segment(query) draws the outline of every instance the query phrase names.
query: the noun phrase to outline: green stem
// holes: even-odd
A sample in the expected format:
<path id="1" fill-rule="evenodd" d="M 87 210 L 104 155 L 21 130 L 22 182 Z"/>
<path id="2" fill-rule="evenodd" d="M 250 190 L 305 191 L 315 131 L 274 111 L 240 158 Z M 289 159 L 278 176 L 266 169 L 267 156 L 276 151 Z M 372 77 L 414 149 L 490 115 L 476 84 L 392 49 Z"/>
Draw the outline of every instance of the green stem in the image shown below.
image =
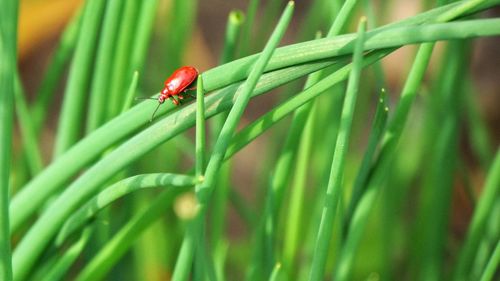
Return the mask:
<path id="1" fill-rule="evenodd" d="M 96 42 L 99 32 L 99 28 L 105 4 L 105 1 L 94 0 L 90 0 L 86 6 L 82 20 L 81 30 L 72 63 L 70 68 L 68 81 L 66 87 L 56 136 L 54 152 L 54 158 L 58 157 L 64 152 L 68 150 L 78 140 L 81 128 L 85 97 L 91 77 L 91 69 Z"/>
<path id="2" fill-rule="evenodd" d="M 325 196 L 325 201 L 318 234 L 317 233 L 316 242 L 309 279 L 311 281 L 323 279 L 324 270 L 328 253 L 329 244 L 333 230 L 335 216 L 340 197 L 342 193 L 342 182 L 344 171 L 345 160 L 349 142 L 352 123 L 362 67 L 363 56 L 362 52 L 365 41 L 366 18 L 362 17 L 358 27 L 358 38 L 356 41 L 355 51 L 353 55 L 353 66 L 350 74 L 343 106 L 340 125 L 331 166 L 331 170 L 327 190 Z"/>
<path id="3" fill-rule="evenodd" d="M 12 269 L 11 242 L 9 216 L 9 193 L 12 154 L 13 128 L 14 118 L 13 113 L 14 109 L 15 73 L 17 73 L 17 31 L 18 9 L 18 1 L 3 1 L 0 11 L 0 112 L 0 131 L 3 135 L 0 138 L 0 280 L 12 281 Z"/>

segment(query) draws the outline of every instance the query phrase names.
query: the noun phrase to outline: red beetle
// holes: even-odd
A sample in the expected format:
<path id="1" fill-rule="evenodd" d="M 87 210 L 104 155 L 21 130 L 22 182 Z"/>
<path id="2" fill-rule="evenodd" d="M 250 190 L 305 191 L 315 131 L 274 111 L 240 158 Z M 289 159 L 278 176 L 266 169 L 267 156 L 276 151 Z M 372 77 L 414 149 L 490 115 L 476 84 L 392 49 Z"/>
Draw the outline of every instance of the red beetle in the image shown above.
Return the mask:
<path id="1" fill-rule="evenodd" d="M 195 87 L 191 87 L 195 82 L 199 73 L 197 69 L 193 67 L 189 66 L 184 66 L 174 71 L 172 75 L 165 80 L 164 85 L 165 85 L 157 99 L 159 103 L 158 106 L 153 113 L 150 121 L 152 121 L 156 112 L 161 104 L 165 102 L 166 99 L 171 99 L 172 103 L 176 106 L 180 104 L 180 100 L 184 100 L 184 93 L 190 90 L 196 89 Z M 178 99 L 175 98 L 176 95 Z M 189 96 L 193 95 L 186 95 Z"/>

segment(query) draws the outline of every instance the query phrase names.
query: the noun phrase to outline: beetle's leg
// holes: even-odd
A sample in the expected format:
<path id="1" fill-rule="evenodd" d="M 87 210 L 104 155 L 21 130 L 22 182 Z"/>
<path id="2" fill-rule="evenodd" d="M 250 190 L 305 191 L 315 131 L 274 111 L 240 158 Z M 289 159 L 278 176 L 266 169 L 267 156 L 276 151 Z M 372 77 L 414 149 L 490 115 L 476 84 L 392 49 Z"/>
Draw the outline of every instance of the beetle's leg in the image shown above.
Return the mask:
<path id="1" fill-rule="evenodd" d="M 177 95 L 179 100 L 183 100 L 184 98 L 184 96 L 183 95 L 179 93 L 178 95 Z"/>
<path id="2" fill-rule="evenodd" d="M 172 103 L 176 106 L 178 106 L 180 104 L 178 100 L 177 100 L 172 96 L 170 96 L 169 99 L 171 99 Z"/>
<path id="3" fill-rule="evenodd" d="M 195 87 L 187 89 L 186 89 L 183 91 L 184 95 L 191 98 L 196 99 L 196 96 L 192 94 L 188 93 L 187 92 L 187 91 L 194 90 L 197 88 Z"/>

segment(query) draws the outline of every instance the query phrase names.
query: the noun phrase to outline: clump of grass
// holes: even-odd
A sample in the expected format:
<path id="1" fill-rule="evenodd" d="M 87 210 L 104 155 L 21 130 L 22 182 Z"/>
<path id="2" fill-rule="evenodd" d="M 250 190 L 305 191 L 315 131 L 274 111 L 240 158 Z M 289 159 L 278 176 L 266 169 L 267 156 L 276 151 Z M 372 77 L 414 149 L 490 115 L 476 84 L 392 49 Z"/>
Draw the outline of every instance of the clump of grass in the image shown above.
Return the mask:
<path id="1" fill-rule="evenodd" d="M 148 280 L 223 280 L 227 279 L 280 280 L 366 279 L 372 271 L 382 279 L 418 278 L 432 280 L 492 280 L 498 265 L 498 204 L 500 180 L 500 156 L 488 139 L 486 127 L 474 104 L 473 81 L 467 67 L 471 52 L 469 45 L 475 37 L 500 36 L 500 19 L 474 19 L 480 11 L 500 5 L 498 0 L 456 1 L 383 26 L 377 26 L 377 19 L 391 7 L 389 3 L 379 12 L 367 2 L 315 0 L 303 21 L 298 23 L 300 38 L 313 38 L 317 27 L 329 30 L 326 37 L 278 47 L 292 17 L 295 2 L 268 1 L 264 9 L 259 1 L 250 1 L 246 12 L 232 11 L 228 17 L 225 40 L 219 66 L 203 71 L 198 78 L 196 100 L 177 107 L 167 103 L 160 106 L 155 122 L 150 122 L 152 102 L 132 103 L 139 92 L 153 97 L 156 92 L 144 83 L 145 77 L 156 77 L 154 63 L 168 59 L 167 70 L 180 66 L 189 39 L 195 32 L 197 1 L 172 0 L 170 24 L 164 33 L 165 50 L 160 57 L 147 60 L 158 1 L 107 1 L 88 0 L 66 29 L 48 67 L 34 103 L 28 104 L 15 67 L 16 45 L 17 1 L 12 1 L 1 11 L 0 118 L 3 133 L 0 144 L 0 242 L 0 279 L 5 280 L 98 280 L 129 275 Z M 462 118 L 470 127 L 473 152 L 487 176 L 482 193 L 473 195 L 474 213 L 465 238 L 454 249 L 445 246 L 454 240 L 447 225 L 453 210 L 452 197 L 459 169 L 468 172 L 458 146 Z M 243 182 L 234 176 L 235 156 L 269 130 L 276 134 L 267 143 L 278 150 L 266 153 L 269 169 L 258 170 L 255 177 L 269 180 L 255 191 L 255 202 L 242 195 Z M 54 157 L 47 166 L 42 160 L 38 138 L 66 64 L 70 64 L 54 146 Z M 380 87 L 388 83 L 381 62 L 398 48 L 416 44 L 420 45 L 399 95 L 387 95 Z M 255 120 L 242 127 L 241 119 L 253 98 L 285 85 L 281 99 Z M 436 79 L 424 80 L 437 41 L 448 41 L 441 56 Z M 25 152 L 14 151 L 15 165 L 10 168 L 13 133 L 14 99 Z M 231 204 L 247 229 L 244 235 L 236 239 L 229 235 Z M 20 186 L 8 178 L 17 172 L 29 175 L 29 182 Z M 186 205 L 190 215 L 173 213 L 171 206 Z M 409 200 L 417 219 L 407 219 L 405 204 Z M 422 98 L 423 107 L 416 103 L 423 88 L 432 90 L 432 95 Z M 180 160 L 186 153 L 195 160 L 191 170 Z M 195 142 L 181 134 L 195 126 Z M 348 33 L 349 27 L 359 22 L 358 33 Z M 297 88 L 299 78 L 308 77 L 303 87 Z M 362 132 L 366 132 L 368 142 L 359 142 Z M 406 276 L 396 269 L 402 266 L 409 269 Z M 274 21 L 281 9 L 285 9 L 275 26 Z M 187 204 L 175 201 L 182 197 L 191 201 Z M 425 130 L 413 124 L 425 123 Z M 17 192 L 9 197 L 9 188 Z"/>

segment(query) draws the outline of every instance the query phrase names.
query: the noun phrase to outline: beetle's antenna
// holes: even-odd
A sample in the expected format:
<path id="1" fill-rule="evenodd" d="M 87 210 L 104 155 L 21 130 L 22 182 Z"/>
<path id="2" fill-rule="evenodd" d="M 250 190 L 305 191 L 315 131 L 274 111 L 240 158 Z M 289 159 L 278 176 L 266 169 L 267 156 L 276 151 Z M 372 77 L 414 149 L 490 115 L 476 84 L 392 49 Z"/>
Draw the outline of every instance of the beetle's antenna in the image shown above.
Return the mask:
<path id="1" fill-rule="evenodd" d="M 151 123 L 153 119 L 161 104 L 160 102 L 154 111 L 151 117 L 150 121 Z"/>
<path id="2" fill-rule="evenodd" d="M 157 98 L 143 97 L 136 97 L 135 100 L 157 100 Z"/>

